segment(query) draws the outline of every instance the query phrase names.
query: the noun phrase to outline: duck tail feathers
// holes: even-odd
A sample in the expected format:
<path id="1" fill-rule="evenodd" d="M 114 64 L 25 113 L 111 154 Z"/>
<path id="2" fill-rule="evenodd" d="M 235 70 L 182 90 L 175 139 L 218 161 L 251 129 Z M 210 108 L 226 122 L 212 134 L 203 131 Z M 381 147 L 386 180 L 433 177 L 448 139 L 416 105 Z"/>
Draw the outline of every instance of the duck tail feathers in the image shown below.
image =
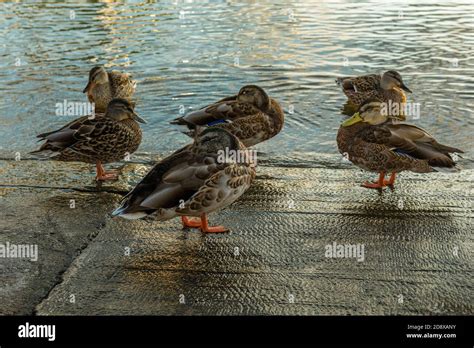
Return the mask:
<path id="1" fill-rule="evenodd" d="M 434 171 L 444 173 L 457 173 L 461 171 L 461 169 L 455 166 L 451 167 L 445 167 L 433 166 L 431 167 Z"/>
<path id="2" fill-rule="evenodd" d="M 180 117 L 175 119 L 171 121 L 170 120 L 170 124 L 177 125 L 182 125 L 186 126 L 190 129 L 194 129 L 196 126 L 196 125 L 189 121 L 184 118 L 186 117 Z"/>

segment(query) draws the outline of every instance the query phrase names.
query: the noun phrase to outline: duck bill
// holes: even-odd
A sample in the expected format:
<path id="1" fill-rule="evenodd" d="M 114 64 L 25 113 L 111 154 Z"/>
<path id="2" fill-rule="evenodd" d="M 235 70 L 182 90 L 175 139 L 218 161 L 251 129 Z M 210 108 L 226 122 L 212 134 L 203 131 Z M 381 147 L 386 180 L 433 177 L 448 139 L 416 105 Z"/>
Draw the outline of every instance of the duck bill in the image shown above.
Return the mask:
<path id="1" fill-rule="evenodd" d="M 344 121 L 341 125 L 343 127 L 347 127 L 357 123 L 363 121 L 359 113 L 360 112 L 357 112 L 350 118 Z"/>
<path id="2" fill-rule="evenodd" d="M 133 113 L 133 119 L 138 122 L 146 124 L 147 122 L 142 118 L 135 113 Z"/>
<path id="3" fill-rule="evenodd" d="M 96 85 L 92 82 L 90 80 L 83 91 L 83 93 L 86 93 L 87 92 L 95 86 Z"/>
<path id="4" fill-rule="evenodd" d="M 407 92 L 412 93 L 412 91 L 402 82 L 400 86 L 403 90 Z"/>

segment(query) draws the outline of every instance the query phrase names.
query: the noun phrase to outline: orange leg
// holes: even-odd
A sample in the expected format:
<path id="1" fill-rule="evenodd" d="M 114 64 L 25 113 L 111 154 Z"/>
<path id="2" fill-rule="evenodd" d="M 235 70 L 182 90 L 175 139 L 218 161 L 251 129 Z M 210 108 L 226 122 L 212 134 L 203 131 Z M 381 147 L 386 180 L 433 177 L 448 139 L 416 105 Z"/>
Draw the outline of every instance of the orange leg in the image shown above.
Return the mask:
<path id="1" fill-rule="evenodd" d="M 378 181 L 372 183 L 368 182 L 366 182 L 361 186 L 368 188 L 375 188 L 377 189 L 382 188 L 387 185 L 386 184 L 384 179 L 385 175 L 385 172 L 380 172 Z"/>
<path id="2" fill-rule="evenodd" d="M 96 180 L 99 181 L 112 180 L 116 180 L 118 179 L 118 175 L 117 173 L 112 171 L 107 173 L 102 165 L 100 161 L 96 161 L 96 172 L 97 172 L 96 176 Z"/>
<path id="3" fill-rule="evenodd" d="M 205 233 L 212 233 L 229 232 L 229 229 L 228 229 L 223 226 L 210 226 L 208 225 L 208 221 L 207 214 L 203 213 L 202 215 L 201 213 L 201 231 Z"/>
<path id="4" fill-rule="evenodd" d="M 396 176 L 396 172 L 392 172 L 391 176 L 390 176 L 389 180 L 385 180 L 384 183 L 384 184 L 389 186 L 393 186 L 395 181 Z"/>
<path id="5" fill-rule="evenodd" d="M 185 216 L 181 216 L 182 224 L 183 222 L 183 227 L 194 228 L 201 228 L 202 224 L 200 219 L 195 219 L 189 218 Z"/>

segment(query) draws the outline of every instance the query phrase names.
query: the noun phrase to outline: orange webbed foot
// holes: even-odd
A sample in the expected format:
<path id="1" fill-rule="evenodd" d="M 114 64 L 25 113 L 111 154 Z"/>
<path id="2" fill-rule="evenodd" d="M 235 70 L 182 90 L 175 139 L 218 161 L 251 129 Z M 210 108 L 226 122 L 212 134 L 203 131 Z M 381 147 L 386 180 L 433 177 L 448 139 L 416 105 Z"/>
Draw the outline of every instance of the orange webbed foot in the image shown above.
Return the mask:
<path id="1" fill-rule="evenodd" d="M 116 180 L 118 179 L 118 171 L 116 170 L 112 170 L 108 172 L 106 172 L 103 166 L 100 161 L 96 161 L 96 181 Z"/>
<path id="2" fill-rule="evenodd" d="M 228 231 L 230 230 L 223 226 L 207 226 L 206 228 L 202 227 L 201 226 L 201 231 L 205 233 L 223 233 L 230 232 Z"/>
<path id="3" fill-rule="evenodd" d="M 381 184 L 377 182 L 369 182 L 365 181 L 361 186 L 368 188 L 379 189 L 381 189 L 387 185 L 385 183 Z"/>
<path id="4" fill-rule="evenodd" d="M 100 175 L 96 176 L 96 180 L 99 181 L 116 180 L 118 180 L 118 173 L 112 172 L 105 172 Z"/>
<path id="5" fill-rule="evenodd" d="M 182 216 L 181 219 L 182 219 L 183 227 L 186 228 L 200 228 L 201 226 L 201 221 L 200 219 L 196 219 L 185 217 L 187 216 Z"/>
<path id="6" fill-rule="evenodd" d="M 223 226 L 209 226 L 207 216 L 207 214 L 202 214 L 201 217 L 201 231 L 204 233 L 222 233 L 229 232 L 229 229 Z"/>
<path id="7" fill-rule="evenodd" d="M 375 189 L 383 189 L 383 187 L 387 186 L 387 182 L 389 181 L 384 180 L 385 174 L 386 173 L 382 172 L 379 174 L 379 178 L 378 181 L 374 182 L 366 182 L 362 184 L 363 187 Z M 390 179 L 391 182 L 392 180 L 393 174 L 392 177 Z"/>

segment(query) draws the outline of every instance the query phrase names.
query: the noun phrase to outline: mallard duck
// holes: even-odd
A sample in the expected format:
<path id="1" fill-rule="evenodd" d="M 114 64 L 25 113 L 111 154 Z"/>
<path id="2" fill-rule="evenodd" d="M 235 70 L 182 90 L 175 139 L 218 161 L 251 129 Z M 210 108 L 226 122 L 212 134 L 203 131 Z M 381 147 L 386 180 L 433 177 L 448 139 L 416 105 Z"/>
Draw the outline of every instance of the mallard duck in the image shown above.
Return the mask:
<path id="1" fill-rule="evenodd" d="M 83 92 L 87 94 L 89 102 L 94 103 L 96 112 L 105 112 L 107 106 L 112 99 L 119 98 L 130 100 L 134 93 L 136 88 L 136 81 L 132 80 L 130 74 L 117 71 L 106 71 L 104 67 L 100 66 L 96 66 L 91 69 L 89 73 L 89 80 Z"/>
<path id="2" fill-rule="evenodd" d="M 284 112 L 277 101 L 269 97 L 263 89 L 254 85 L 248 85 L 241 88 L 238 94 L 222 99 L 215 103 L 171 121 L 171 124 L 186 125 L 191 131 L 197 126 L 213 126 L 225 129 L 238 137 L 246 147 L 250 147 L 273 137 L 281 131 L 284 121 Z M 191 136 L 195 133 L 193 131 L 186 133 Z"/>
<path id="3" fill-rule="evenodd" d="M 117 173 L 106 172 L 101 164 L 119 161 L 123 159 L 126 155 L 135 152 L 141 143 L 142 135 L 141 129 L 137 122 L 147 123 L 135 113 L 130 102 L 124 99 L 113 99 L 109 104 L 105 114 L 96 114 L 92 116 L 83 116 L 54 131 L 40 134 L 36 137 L 46 141 L 37 151 L 31 153 L 44 158 L 62 161 L 76 161 L 96 164 L 97 175 L 96 180 L 117 179 Z"/>
<path id="4" fill-rule="evenodd" d="M 341 77 L 336 79 L 337 84 L 341 86 L 343 91 L 348 98 L 350 104 L 356 108 L 360 107 L 365 102 L 371 100 L 376 100 L 382 102 L 389 103 L 389 102 L 402 104 L 406 103 L 406 96 L 404 91 L 412 93 L 410 89 L 405 85 L 400 74 L 395 71 L 391 70 L 385 72 L 382 76 L 375 74 L 353 77 Z"/>
<path id="5" fill-rule="evenodd" d="M 337 142 L 340 153 L 362 169 L 379 172 L 379 180 L 373 183 L 365 182 L 363 186 L 369 188 L 382 188 L 388 185 L 394 185 L 396 173 L 406 170 L 422 173 L 434 171 L 458 171 L 450 154 L 464 152 L 459 149 L 440 144 L 429 134 L 424 130 L 413 125 L 402 123 L 393 124 L 389 119 L 400 117 L 395 115 L 382 115 L 380 102 L 370 102 L 363 105 L 357 113 L 342 123 L 337 136 Z M 385 173 L 391 173 L 389 180 L 385 180 Z"/>
<path id="6" fill-rule="evenodd" d="M 210 127 L 197 134 L 194 143 L 187 146 L 167 157 L 157 164 L 153 168 L 129 194 L 125 196 L 120 205 L 111 215 L 129 219 L 140 219 L 153 213 L 157 220 L 162 221 L 181 216 L 183 227 L 200 228 L 202 232 L 216 233 L 229 231 L 224 226 L 209 226 L 207 215 L 229 205 L 238 199 L 249 187 L 255 176 L 255 169 L 250 153 L 238 139 L 226 130 L 219 128 Z M 228 160 L 224 153 L 233 154 L 240 154 L 240 160 L 236 161 Z"/>

